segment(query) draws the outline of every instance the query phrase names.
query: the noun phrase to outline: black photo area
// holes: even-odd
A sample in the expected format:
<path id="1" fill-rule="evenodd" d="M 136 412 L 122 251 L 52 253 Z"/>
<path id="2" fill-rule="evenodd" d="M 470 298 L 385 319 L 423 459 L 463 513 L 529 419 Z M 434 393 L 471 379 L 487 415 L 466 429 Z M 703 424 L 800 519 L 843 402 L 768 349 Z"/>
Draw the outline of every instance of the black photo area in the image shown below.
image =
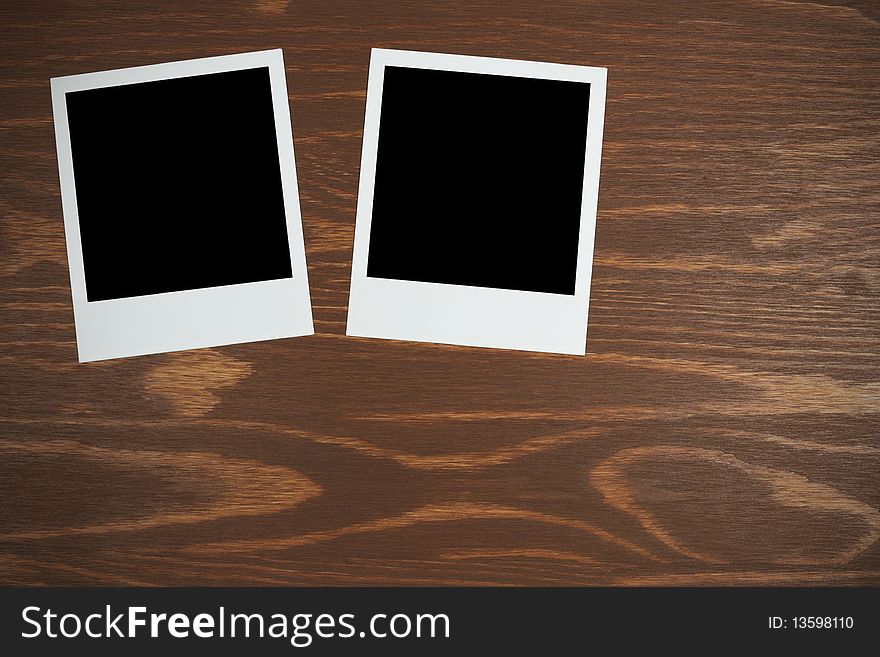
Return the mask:
<path id="1" fill-rule="evenodd" d="M 385 67 L 367 275 L 371 277 L 574 295 L 575 287 L 590 86 L 586 83 L 407 68 Z"/>
<path id="2" fill-rule="evenodd" d="M 66 93 L 66 100 L 88 301 L 97 301 L 293 277 L 292 273 L 268 66 L 251 69 Z"/>

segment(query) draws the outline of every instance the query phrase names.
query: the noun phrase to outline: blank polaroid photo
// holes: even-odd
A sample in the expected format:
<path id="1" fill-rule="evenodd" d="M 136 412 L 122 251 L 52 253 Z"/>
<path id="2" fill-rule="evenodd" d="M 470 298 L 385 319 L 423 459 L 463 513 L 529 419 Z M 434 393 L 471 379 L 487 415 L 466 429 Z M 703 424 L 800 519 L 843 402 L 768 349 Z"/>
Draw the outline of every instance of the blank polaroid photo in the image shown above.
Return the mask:
<path id="1" fill-rule="evenodd" d="M 55 78 L 50 81 L 79 360 L 88 361 L 312 334 L 313 330 L 284 65 L 281 49 Z"/>
<path id="2" fill-rule="evenodd" d="M 606 88 L 606 69 L 599 68 L 454 55 L 373 49 L 370 64 L 347 330 L 347 335 L 583 355 L 585 350 Z"/>

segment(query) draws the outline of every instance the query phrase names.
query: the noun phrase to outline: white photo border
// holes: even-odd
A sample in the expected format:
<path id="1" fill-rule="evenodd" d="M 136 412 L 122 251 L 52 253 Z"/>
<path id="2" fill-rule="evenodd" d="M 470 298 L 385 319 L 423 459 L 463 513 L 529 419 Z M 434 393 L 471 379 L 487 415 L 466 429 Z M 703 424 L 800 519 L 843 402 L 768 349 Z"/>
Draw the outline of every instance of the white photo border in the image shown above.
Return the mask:
<path id="1" fill-rule="evenodd" d="M 607 72 L 605 68 L 387 49 L 372 49 L 369 72 L 347 327 L 347 335 L 354 336 L 581 355 L 586 354 L 586 338 L 604 120 Z M 367 277 L 367 270 L 384 73 L 386 66 L 392 66 L 590 83 L 587 134 L 575 293 L 568 295 Z"/>
<path id="2" fill-rule="evenodd" d="M 79 361 L 82 362 L 314 334 L 313 327 L 288 97 L 282 49 L 275 49 L 61 77 L 50 79 L 63 210 Z M 269 69 L 284 204 L 293 278 L 248 283 L 91 302 L 87 298 L 85 277 L 65 94 L 70 92 L 264 67 Z"/>

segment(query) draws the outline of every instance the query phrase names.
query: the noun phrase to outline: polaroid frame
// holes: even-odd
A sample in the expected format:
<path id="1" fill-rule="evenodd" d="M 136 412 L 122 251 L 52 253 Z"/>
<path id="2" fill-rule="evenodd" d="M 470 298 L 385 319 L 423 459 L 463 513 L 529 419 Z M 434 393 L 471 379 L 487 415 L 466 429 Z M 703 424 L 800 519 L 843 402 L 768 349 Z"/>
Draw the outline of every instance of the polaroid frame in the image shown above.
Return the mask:
<path id="1" fill-rule="evenodd" d="M 347 327 L 347 335 L 354 336 L 581 355 L 586 354 L 586 338 L 606 93 L 607 69 L 603 68 L 468 56 L 382 49 L 372 49 L 370 61 Z M 575 292 L 571 295 L 387 279 L 367 277 L 367 271 L 385 66 L 405 67 L 590 83 L 587 133 Z"/>
<path id="2" fill-rule="evenodd" d="M 79 361 L 84 362 L 115 358 L 314 334 L 313 328 L 288 97 L 282 50 L 277 49 L 60 77 L 50 80 L 64 219 Z M 65 94 L 69 92 L 263 67 L 268 67 L 269 73 L 292 274 L 292 278 L 171 292 L 111 300 L 88 302 Z"/>

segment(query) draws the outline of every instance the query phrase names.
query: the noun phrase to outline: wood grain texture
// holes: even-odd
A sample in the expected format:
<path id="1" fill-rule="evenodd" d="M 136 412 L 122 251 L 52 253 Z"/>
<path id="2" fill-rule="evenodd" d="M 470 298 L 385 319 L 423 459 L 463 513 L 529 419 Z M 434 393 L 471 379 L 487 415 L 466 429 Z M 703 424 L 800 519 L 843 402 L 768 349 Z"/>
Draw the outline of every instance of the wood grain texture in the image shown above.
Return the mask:
<path id="1" fill-rule="evenodd" d="M 880 331 L 880 91 L 880 7 L 875 1 L 808 3 L 769 0 L 663 3 L 610 1 L 477 4 L 384 2 L 169 2 L 129 11 L 124 2 L 3 2 L 0 11 L 0 584 L 880 584 Z M 587 358 L 580 358 L 348 338 L 344 334 L 369 49 L 376 46 L 608 66 L 609 86 Z M 317 336 L 83 365 L 76 358 L 48 81 L 53 76 L 274 47 L 284 48 Z"/>

